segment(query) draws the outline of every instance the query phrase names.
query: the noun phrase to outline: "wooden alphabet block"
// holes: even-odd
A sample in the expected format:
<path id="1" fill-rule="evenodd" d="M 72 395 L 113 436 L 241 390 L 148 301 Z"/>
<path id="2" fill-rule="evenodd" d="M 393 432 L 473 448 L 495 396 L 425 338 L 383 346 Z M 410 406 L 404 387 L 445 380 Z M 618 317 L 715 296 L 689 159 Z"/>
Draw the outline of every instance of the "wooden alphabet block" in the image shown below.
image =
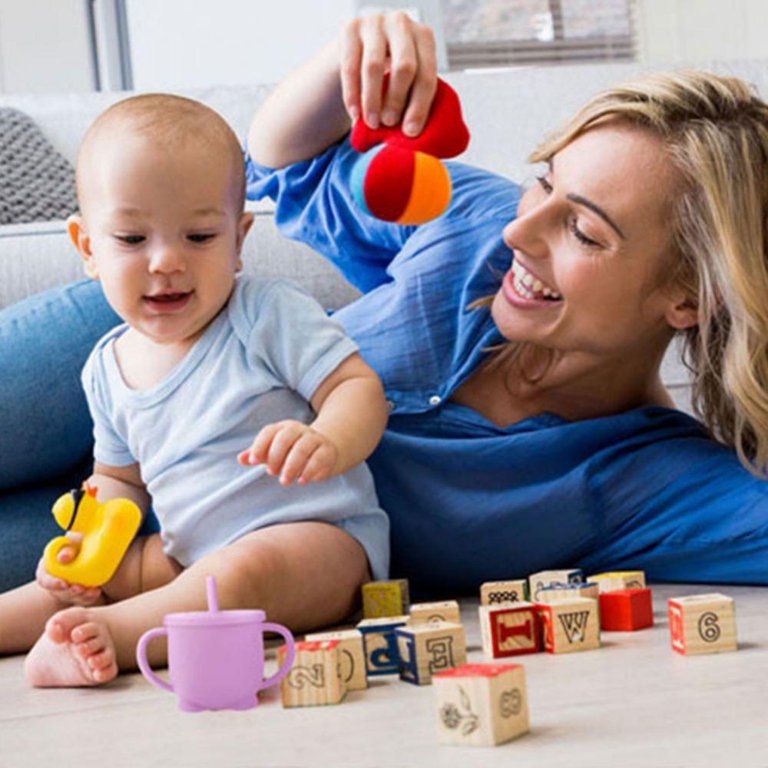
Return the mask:
<path id="1" fill-rule="evenodd" d="M 548 603 L 538 603 L 537 607 L 542 623 L 545 650 L 550 653 L 567 653 L 600 648 L 600 622 L 598 613 L 597 600 L 590 598 L 574 597 L 569 599 Z"/>
<path id="2" fill-rule="evenodd" d="M 683 655 L 714 653 L 737 650 L 734 599 L 719 593 L 705 594 L 668 599 L 668 614 L 672 649 Z"/>
<path id="3" fill-rule="evenodd" d="M 410 601 L 409 594 L 409 585 L 407 579 L 396 579 L 398 580 L 378 581 L 368 582 L 362 586 L 362 594 L 363 614 L 364 618 L 375 618 L 400 616 L 408 613 Z"/>
<path id="4" fill-rule="evenodd" d="M 466 662 L 466 646 L 464 630 L 461 624 L 445 622 L 433 622 L 419 625 L 397 628 L 395 632 L 398 648 L 400 677 L 404 680 L 419 685 L 429 684 L 434 673 L 455 667 Z"/>
<path id="5" fill-rule="evenodd" d="M 543 588 L 539 590 L 539 603 L 545 603 L 556 602 L 562 600 L 568 600 L 575 597 L 582 597 L 597 600 L 599 596 L 599 585 L 595 582 L 573 582 L 575 583 L 549 586 Z"/>
<path id="6" fill-rule="evenodd" d="M 482 583 L 480 590 L 480 605 L 486 605 L 524 601 L 528 600 L 528 593 L 527 580 L 523 579 L 515 579 L 517 580 L 494 581 Z"/>
<path id="7" fill-rule="evenodd" d="M 651 590 L 647 588 L 637 588 L 635 589 L 626 589 L 604 592 L 599 595 L 601 629 L 605 631 L 634 631 L 652 626 L 654 622 Z"/>
<path id="8" fill-rule="evenodd" d="M 340 659 L 340 672 L 342 680 L 346 685 L 348 691 L 364 689 L 368 687 L 366 671 L 366 659 L 362 633 L 355 629 L 309 634 L 305 637 L 305 641 L 318 641 L 333 640 L 338 641 L 338 648 Z"/>
<path id="9" fill-rule="evenodd" d="M 460 609 L 457 600 L 447 601 L 413 604 L 410 610 L 410 625 L 413 626 L 426 623 L 441 622 L 450 622 L 460 624 Z"/>
<path id="10" fill-rule="evenodd" d="M 484 653 L 493 658 L 500 658 L 529 653 L 535 653 L 541 651 L 540 620 L 536 607 L 528 602 L 520 602 L 497 605 L 479 606 L 479 619 Z"/>
<path id="11" fill-rule="evenodd" d="M 539 602 L 539 592 L 542 588 L 555 585 L 559 586 L 571 583 L 584 581 L 582 569 L 567 569 L 565 570 L 555 570 L 543 571 L 530 575 L 528 580 L 529 584 L 529 601 L 534 602 Z"/>
<path id="12" fill-rule="evenodd" d="M 520 664 L 465 664 L 454 669 L 434 674 L 433 680 L 437 707 L 438 739 L 440 743 L 466 745 L 491 746 L 511 740 L 529 731 L 529 718 L 524 669 Z"/>
<path id="13" fill-rule="evenodd" d="M 599 586 L 600 592 L 606 592 L 624 589 L 645 588 L 646 584 L 645 573 L 642 571 L 616 571 L 596 574 L 588 577 L 587 581 L 592 582 L 597 582 Z"/>
<path id="14" fill-rule="evenodd" d="M 296 707 L 333 704 L 341 702 L 346 692 L 346 687 L 340 675 L 339 640 L 310 642 L 304 641 L 296 642 L 296 654 L 293 666 L 280 683 L 282 703 L 284 707 Z M 278 664 L 282 664 L 285 656 L 286 646 L 281 646 L 277 653 Z"/>
<path id="15" fill-rule="evenodd" d="M 409 617 L 404 616 L 363 619 L 357 625 L 357 629 L 363 634 L 366 659 L 366 674 L 372 676 L 399 673 L 399 667 L 397 643 L 394 629 L 408 625 Z"/>

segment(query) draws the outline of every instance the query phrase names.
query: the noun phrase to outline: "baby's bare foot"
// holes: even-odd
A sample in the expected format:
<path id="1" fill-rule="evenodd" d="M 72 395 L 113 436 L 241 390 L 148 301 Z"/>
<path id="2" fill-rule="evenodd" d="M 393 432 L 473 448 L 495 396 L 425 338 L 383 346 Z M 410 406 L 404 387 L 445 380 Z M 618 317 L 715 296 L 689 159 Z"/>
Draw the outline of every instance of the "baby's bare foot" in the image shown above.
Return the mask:
<path id="1" fill-rule="evenodd" d="M 109 629 L 106 624 L 99 616 L 99 612 L 82 608 L 69 608 L 54 615 L 48 622 L 44 632 L 27 656 L 25 662 L 25 673 L 30 684 L 37 687 L 71 687 L 99 685 L 114 679 L 118 672 L 114 646 Z"/>

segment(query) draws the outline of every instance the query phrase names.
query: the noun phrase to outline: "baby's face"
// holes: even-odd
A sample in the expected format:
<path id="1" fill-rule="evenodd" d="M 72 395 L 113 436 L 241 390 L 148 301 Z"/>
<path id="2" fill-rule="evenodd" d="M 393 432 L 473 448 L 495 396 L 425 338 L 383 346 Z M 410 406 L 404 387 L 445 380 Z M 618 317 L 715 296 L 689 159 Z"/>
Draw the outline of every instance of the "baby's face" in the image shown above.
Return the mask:
<path id="1" fill-rule="evenodd" d="M 232 163 L 225 153 L 196 139 L 167 147 L 127 132 L 123 132 L 100 142 L 81 167 L 80 190 L 83 234 L 87 238 L 85 256 L 87 273 L 101 281 L 110 304 L 123 319 L 139 332 L 160 344 L 190 343 L 198 338 L 227 301 L 232 289 L 235 274 L 240 267 L 240 247 L 252 219 L 241 211 Z"/>

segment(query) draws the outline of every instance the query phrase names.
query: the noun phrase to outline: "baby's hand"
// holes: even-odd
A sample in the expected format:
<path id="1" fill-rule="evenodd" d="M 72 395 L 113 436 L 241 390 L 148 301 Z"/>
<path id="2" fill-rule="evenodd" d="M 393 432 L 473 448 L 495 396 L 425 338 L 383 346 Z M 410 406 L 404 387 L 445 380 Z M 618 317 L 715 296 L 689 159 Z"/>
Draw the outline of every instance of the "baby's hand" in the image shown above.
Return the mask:
<path id="1" fill-rule="evenodd" d="M 259 432 L 250 448 L 238 455 L 239 463 L 246 466 L 251 465 L 265 464 L 268 473 L 279 477 L 280 484 L 289 485 L 295 480 L 300 484 L 324 480 L 331 476 L 339 455 L 338 449 L 332 441 L 307 425 L 297 421 L 286 420 L 266 426 Z"/>
<path id="2" fill-rule="evenodd" d="M 102 597 L 102 590 L 98 587 L 87 587 L 83 585 L 71 583 L 54 576 L 47 571 L 43 557 L 38 564 L 36 572 L 36 581 L 40 587 L 50 592 L 57 600 L 67 605 L 90 606 L 100 602 Z M 77 556 L 82 535 L 68 532 L 67 537 L 72 540 L 72 546 L 62 548 L 57 555 L 57 560 L 61 563 L 69 563 Z"/>

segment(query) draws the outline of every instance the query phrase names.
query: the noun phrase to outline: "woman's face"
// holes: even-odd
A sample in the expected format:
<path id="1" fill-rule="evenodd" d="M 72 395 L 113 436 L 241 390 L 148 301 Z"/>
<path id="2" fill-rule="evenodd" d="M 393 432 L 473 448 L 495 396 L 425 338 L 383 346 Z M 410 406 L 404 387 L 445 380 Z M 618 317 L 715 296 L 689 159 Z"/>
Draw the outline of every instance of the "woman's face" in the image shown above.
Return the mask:
<path id="1" fill-rule="evenodd" d="M 591 129 L 555 154 L 548 170 L 522 197 L 517 218 L 504 227 L 503 240 L 514 251 L 514 262 L 493 302 L 492 316 L 502 334 L 509 340 L 530 342 L 565 352 L 581 352 L 600 358 L 619 357 L 653 342 L 665 344 L 672 326 L 681 328 L 684 297 L 671 289 L 664 278 L 675 265 L 670 226 L 670 211 L 678 179 L 659 139 L 644 131 L 612 120 Z M 688 309 L 685 322 L 695 322 L 695 313 Z"/>

